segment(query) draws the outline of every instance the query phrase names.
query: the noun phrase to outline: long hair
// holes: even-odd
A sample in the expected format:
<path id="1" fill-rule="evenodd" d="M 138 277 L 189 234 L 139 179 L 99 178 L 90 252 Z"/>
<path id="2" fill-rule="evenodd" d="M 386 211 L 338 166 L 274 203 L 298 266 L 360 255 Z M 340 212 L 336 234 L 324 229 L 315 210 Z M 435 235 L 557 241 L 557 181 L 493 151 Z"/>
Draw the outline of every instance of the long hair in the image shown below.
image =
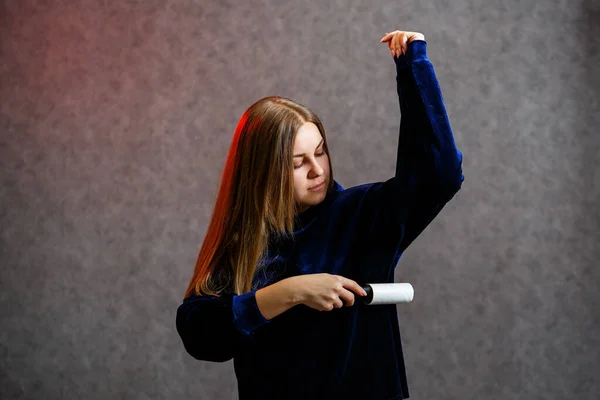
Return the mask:
<path id="1" fill-rule="evenodd" d="M 184 297 L 192 295 L 218 295 L 224 292 L 242 294 L 252 290 L 252 280 L 258 264 L 264 255 L 271 238 L 284 234 L 293 238 L 294 219 L 299 209 L 294 199 L 293 162 L 293 147 L 297 132 L 304 123 L 311 122 L 317 126 L 323 138 L 325 151 L 329 158 L 330 176 L 327 192 L 331 190 L 334 184 L 329 151 L 324 128 L 318 116 L 306 107 L 285 97 L 270 96 L 257 101 L 246 110 L 237 124 L 223 171 L 220 185 L 210 223 L 198 256 L 194 272 Z"/>

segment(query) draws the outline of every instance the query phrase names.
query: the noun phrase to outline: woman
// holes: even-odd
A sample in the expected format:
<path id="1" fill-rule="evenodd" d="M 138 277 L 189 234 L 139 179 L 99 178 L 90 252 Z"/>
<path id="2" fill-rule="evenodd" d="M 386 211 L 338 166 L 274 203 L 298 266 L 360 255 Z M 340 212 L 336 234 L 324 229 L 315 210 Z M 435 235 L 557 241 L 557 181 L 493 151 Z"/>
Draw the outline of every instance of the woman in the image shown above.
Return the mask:
<path id="1" fill-rule="evenodd" d="M 426 53 L 426 44 L 422 33 L 395 31 L 385 35 L 380 42 L 388 44 L 397 68 L 397 90 L 402 114 L 395 176 L 385 181 L 344 189 L 334 180 L 325 131 L 318 117 L 305 107 L 282 97 L 268 97 L 257 102 L 244 113 L 236 129 L 225 167 L 214 211 L 189 287 L 177 312 L 177 328 L 186 350 L 196 359 L 222 362 L 233 358 L 240 399 L 399 399 L 409 397 L 396 309 L 395 305 L 367 306 L 359 299 L 365 295 L 362 284 L 393 282 L 395 267 L 403 252 L 462 186 L 462 155 L 456 148 L 437 79 Z"/>

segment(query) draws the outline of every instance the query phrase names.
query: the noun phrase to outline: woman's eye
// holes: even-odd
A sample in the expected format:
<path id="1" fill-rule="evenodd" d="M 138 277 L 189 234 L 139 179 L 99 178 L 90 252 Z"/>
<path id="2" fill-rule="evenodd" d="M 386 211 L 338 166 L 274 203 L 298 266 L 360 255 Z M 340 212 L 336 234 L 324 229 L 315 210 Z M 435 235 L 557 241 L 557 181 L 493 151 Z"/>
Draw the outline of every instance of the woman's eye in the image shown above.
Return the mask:
<path id="1" fill-rule="evenodd" d="M 326 154 L 323 150 L 322 152 L 318 153 L 315 153 L 316 156 L 322 156 Z M 294 169 L 299 169 L 304 163 L 304 162 L 298 165 L 294 165 Z"/>

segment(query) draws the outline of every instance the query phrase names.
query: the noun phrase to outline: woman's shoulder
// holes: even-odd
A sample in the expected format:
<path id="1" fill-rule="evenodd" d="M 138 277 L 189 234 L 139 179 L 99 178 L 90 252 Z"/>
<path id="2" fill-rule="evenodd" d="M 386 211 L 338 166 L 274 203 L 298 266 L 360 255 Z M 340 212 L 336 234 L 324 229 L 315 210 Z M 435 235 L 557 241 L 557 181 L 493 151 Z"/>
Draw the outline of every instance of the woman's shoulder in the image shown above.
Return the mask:
<path id="1" fill-rule="evenodd" d="M 335 201 L 340 202 L 346 202 L 354 200 L 359 202 L 366 195 L 372 192 L 377 191 L 383 187 L 387 182 L 374 182 L 361 184 L 349 187 L 344 189 L 340 184 L 336 182 L 337 186 L 336 196 Z"/>

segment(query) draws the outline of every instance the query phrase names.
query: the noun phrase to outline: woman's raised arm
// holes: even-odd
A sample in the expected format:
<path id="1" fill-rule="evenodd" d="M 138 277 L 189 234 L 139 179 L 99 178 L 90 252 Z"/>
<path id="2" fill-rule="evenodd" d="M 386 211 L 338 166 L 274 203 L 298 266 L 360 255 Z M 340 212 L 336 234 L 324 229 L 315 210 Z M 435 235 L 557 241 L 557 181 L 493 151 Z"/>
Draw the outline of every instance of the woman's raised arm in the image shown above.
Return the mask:
<path id="1" fill-rule="evenodd" d="M 460 188 L 464 179 L 462 173 L 462 154 L 456 147 L 441 91 L 433 66 L 427 55 L 427 44 L 420 33 L 395 31 L 386 35 L 381 41 L 387 43 L 391 50 L 396 66 L 396 81 L 401 115 L 395 176 L 387 181 L 374 184 L 365 197 L 361 212 L 364 216 L 366 236 L 377 241 L 384 237 L 386 246 L 394 246 L 393 252 L 397 258 L 430 223 Z M 376 242 L 369 241 L 370 245 Z"/>

